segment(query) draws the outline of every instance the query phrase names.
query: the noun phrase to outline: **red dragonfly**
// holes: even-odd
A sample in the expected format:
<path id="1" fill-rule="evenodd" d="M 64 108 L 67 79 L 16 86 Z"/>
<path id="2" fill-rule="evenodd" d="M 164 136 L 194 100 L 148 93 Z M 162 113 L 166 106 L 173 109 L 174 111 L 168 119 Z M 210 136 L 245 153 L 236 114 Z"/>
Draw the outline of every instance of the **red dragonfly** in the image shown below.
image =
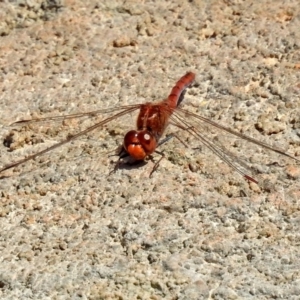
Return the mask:
<path id="1" fill-rule="evenodd" d="M 87 116 L 95 116 L 103 113 L 120 111 L 113 115 L 93 125 L 78 133 L 39 152 L 35 153 L 17 161 L 5 165 L 0 169 L 0 173 L 6 170 L 17 166 L 44 154 L 50 151 L 74 140 L 120 117 L 139 109 L 139 114 L 137 120 L 137 129 L 127 132 L 124 138 L 122 149 L 119 154 L 119 161 L 128 155 L 136 161 L 142 161 L 151 155 L 164 140 L 160 140 L 169 122 L 172 121 L 172 124 L 186 131 L 200 141 L 231 167 L 246 179 L 255 183 L 259 182 L 247 173 L 251 173 L 251 167 L 223 147 L 212 142 L 200 129 L 204 126 L 210 126 L 225 131 L 242 139 L 300 162 L 300 160 L 290 155 L 282 150 L 233 130 L 209 119 L 179 107 L 184 97 L 185 91 L 193 82 L 195 78 L 195 73 L 189 72 L 180 78 L 172 89 L 168 98 L 157 103 L 150 103 L 122 106 L 106 110 L 100 110 L 63 116 L 50 117 L 19 121 L 12 124 L 24 124 L 55 120 L 63 120 Z"/>

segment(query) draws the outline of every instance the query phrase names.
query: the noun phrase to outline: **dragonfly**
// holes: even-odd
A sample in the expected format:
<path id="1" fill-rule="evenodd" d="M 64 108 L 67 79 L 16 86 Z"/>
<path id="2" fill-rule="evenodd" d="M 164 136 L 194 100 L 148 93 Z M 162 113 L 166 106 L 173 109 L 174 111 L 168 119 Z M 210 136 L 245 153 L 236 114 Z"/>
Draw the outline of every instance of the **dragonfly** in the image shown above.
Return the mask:
<path id="1" fill-rule="evenodd" d="M 106 113 L 114 113 L 114 114 L 73 135 L 70 135 L 65 139 L 45 149 L 18 160 L 5 165 L 0 169 L 0 173 L 34 159 L 68 143 L 101 127 L 119 118 L 135 111 L 139 110 L 135 130 L 131 130 L 125 134 L 122 147 L 118 154 L 119 158 L 118 162 L 114 170 L 118 169 L 120 163 L 125 157 L 129 157 L 138 162 L 143 161 L 148 158 L 155 152 L 161 153 L 156 149 L 169 138 L 161 139 L 167 127 L 170 123 L 185 131 L 204 145 L 237 172 L 250 182 L 258 183 L 258 180 L 253 177 L 254 170 L 243 160 L 239 158 L 221 145 L 215 143 L 205 133 L 206 128 L 210 127 L 230 134 L 238 138 L 279 154 L 295 161 L 300 162 L 297 158 L 287 153 L 283 150 L 234 130 L 200 115 L 182 108 L 181 105 L 187 90 L 193 83 L 196 75 L 192 72 L 188 72 L 179 79 L 166 99 L 156 103 L 147 102 L 142 104 L 138 104 L 115 107 L 109 109 L 66 115 L 50 117 L 20 120 L 10 125 L 23 125 L 34 123 L 49 121 L 63 121 L 67 119 L 79 118 L 88 116 L 92 117 Z M 154 168 L 156 169 L 158 165 L 157 163 Z"/>

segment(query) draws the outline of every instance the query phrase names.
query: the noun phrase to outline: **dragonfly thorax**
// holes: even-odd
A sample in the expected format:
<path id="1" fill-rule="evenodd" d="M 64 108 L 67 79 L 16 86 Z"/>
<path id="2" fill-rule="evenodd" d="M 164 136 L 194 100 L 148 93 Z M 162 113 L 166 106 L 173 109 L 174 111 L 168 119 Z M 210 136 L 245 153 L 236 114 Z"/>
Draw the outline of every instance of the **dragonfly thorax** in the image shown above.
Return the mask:
<path id="1" fill-rule="evenodd" d="M 129 155 L 133 158 L 137 160 L 142 160 L 146 158 L 146 157 L 154 152 L 157 146 L 157 142 L 154 136 L 147 130 L 135 131 L 137 130 L 132 130 L 127 133 L 124 138 L 124 142 L 123 144 L 125 149 Z"/>

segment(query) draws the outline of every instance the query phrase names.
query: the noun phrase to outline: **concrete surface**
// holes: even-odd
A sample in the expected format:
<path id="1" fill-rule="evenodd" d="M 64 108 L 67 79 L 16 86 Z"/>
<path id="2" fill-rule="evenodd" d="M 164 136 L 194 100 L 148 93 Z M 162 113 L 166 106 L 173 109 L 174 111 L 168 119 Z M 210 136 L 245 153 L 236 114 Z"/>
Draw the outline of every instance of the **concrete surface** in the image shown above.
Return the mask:
<path id="1" fill-rule="evenodd" d="M 300 299 L 300 205 L 300 163 L 216 131 L 210 134 L 207 128 L 199 128 L 212 140 L 221 144 L 254 167 L 259 184 L 250 183 L 203 146 L 200 141 L 171 125 L 166 133 L 176 132 L 185 144 L 174 138 L 160 148 L 166 156 L 153 176 L 148 178 L 154 163 L 150 161 L 143 166 L 125 167 L 109 175 L 117 158 L 111 155 L 119 145 L 126 130 L 134 128 L 136 115 L 132 113 L 46 155 L 3 173 L 0 182 L 1 207 L 0 214 L 0 299 Z M 15 126 L 8 125 L 17 120 L 82 112 L 164 99 L 178 79 L 188 71 L 197 73 L 196 84 L 185 93 L 184 108 L 236 130 L 281 148 L 299 158 L 300 152 L 300 1 L 198 1 L 67 1 L 1 1 L 0 6 L 0 139 L 1 166 L 49 146 L 104 118 L 104 114 L 91 118 Z"/>

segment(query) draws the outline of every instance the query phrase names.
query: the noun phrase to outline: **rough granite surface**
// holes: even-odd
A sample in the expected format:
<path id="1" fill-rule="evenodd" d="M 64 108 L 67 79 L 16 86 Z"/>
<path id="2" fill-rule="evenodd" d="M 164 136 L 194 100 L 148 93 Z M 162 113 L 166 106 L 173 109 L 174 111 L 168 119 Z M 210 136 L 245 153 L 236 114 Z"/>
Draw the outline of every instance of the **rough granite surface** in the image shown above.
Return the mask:
<path id="1" fill-rule="evenodd" d="M 200 141 L 177 127 L 170 125 L 165 133 L 174 133 L 182 139 L 173 138 L 159 148 L 166 155 L 156 172 L 149 178 L 154 163 L 150 160 L 143 165 L 123 167 L 110 175 L 117 158 L 112 155 L 121 142 L 125 132 L 135 127 L 136 112 L 109 123 L 93 132 L 36 159 L 1 173 L 0 186 L 0 299 L 292 299 L 300 299 L 300 163 L 214 129 L 210 134 L 204 125 L 202 133 L 212 141 L 231 151 L 242 160 L 251 163 L 258 173 L 255 177 L 260 184 L 250 183 L 202 145 Z M 23 126 L 9 125 L 19 120 L 71 114 L 161 100 L 167 97 L 175 82 L 189 70 L 197 73 L 196 82 L 186 93 L 183 105 L 185 109 L 284 150 L 300 159 L 300 0 L 226 1 L 123 1 L 86 1 L 74 0 L 56 1 L 0 1 L 0 144 L 1 166 L 43 149 L 111 115 L 106 111 L 88 118 L 27 124 Z"/>

